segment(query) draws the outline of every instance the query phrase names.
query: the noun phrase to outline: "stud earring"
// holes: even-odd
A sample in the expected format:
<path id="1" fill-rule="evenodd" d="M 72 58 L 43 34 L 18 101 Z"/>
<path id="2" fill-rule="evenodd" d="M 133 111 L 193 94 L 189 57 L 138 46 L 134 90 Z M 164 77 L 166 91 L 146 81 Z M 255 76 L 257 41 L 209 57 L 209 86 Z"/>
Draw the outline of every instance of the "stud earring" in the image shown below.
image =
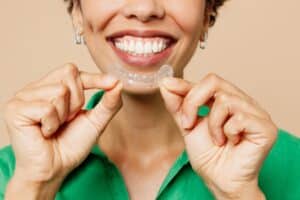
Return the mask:
<path id="1" fill-rule="evenodd" d="M 74 40 L 75 44 L 79 45 L 84 44 L 85 44 L 84 38 L 81 32 L 83 31 L 77 29 L 75 32 Z"/>
<path id="2" fill-rule="evenodd" d="M 199 46 L 203 51 L 206 47 L 207 33 L 208 32 L 205 32 L 204 35 L 204 37 L 203 41 L 200 40 Z"/>

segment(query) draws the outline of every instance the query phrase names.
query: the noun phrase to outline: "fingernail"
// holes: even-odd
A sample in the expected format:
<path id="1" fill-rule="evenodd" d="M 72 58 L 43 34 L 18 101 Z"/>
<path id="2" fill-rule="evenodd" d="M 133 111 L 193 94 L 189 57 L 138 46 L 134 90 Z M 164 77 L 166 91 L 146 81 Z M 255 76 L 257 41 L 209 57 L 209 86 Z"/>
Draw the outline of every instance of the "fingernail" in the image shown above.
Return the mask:
<path id="1" fill-rule="evenodd" d="M 199 107 L 197 113 L 198 116 L 200 117 L 204 117 L 208 116 L 209 112 L 210 112 L 210 108 L 208 106 L 204 105 L 203 105 Z"/>

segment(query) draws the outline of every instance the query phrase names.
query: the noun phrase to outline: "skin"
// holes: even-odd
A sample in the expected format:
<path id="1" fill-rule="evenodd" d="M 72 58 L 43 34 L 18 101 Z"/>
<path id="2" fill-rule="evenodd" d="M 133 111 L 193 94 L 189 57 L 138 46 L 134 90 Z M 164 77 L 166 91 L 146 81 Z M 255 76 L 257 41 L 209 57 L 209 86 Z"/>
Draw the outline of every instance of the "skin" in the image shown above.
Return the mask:
<path id="1" fill-rule="evenodd" d="M 233 84 L 214 74 L 208 74 L 195 83 L 183 79 L 183 69 L 192 56 L 199 41 L 208 28 L 206 17 L 204 0 L 177 1 L 173 0 L 147 0 L 143 1 L 109 0 L 83 0 L 80 7 L 75 5 L 72 15 L 74 27 L 84 35 L 87 47 L 94 61 L 104 74 L 93 74 L 80 71 L 77 65 L 69 63 L 55 69 L 40 79 L 29 84 L 22 89 L 7 103 L 5 111 L 5 120 L 7 124 L 16 158 L 16 172 L 7 186 L 6 199 L 52 199 L 66 176 L 86 158 L 93 144 L 97 143 L 119 169 L 123 176 L 131 199 L 154 199 L 163 180 L 171 166 L 180 153 L 186 148 L 193 168 L 204 180 L 217 199 L 265 199 L 257 183 L 259 169 L 276 139 L 277 128 L 268 113 L 252 98 Z M 120 61 L 105 41 L 105 37 L 120 30 L 129 29 L 150 29 L 161 30 L 172 33 L 178 40 L 173 52 L 166 62 L 173 66 L 176 78 L 165 78 L 155 90 L 147 90 L 138 85 L 131 87 L 125 87 L 114 77 L 105 74 L 111 64 Z M 83 111 L 84 90 L 97 88 L 107 90 L 102 100 L 92 111 Z M 196 117 L 197 107 L 204 104 L 210 105 L 211 109 L 209 116 L 200 119 Z M 22 197 L 16 196 L 15 189 L 21 191 Z M 70 144 L 76 144 L 76 149 L 69 150 Z M 182 15 L 188 11 L 190 15 Z"/>

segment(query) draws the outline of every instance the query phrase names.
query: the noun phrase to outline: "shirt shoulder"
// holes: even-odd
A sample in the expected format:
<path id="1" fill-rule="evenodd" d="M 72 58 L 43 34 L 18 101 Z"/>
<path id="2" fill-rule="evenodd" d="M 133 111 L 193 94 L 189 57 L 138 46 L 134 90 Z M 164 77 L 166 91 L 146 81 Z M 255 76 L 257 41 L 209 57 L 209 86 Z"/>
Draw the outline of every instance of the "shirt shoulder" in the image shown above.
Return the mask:
<path id="1" fill-rule="evenodd" d="M 11 177 L 12 177 L 15 166 L 15 158 L 14 153 L 12 149 L 11 145 L 10 145 L 0 149 L 0 198 L 1 200 L 4 199 L 4 195 L 7 184 Z"/>
<path id="2" fill-rule="evenodd" d="M 278 131 L 278 136 L 276 141 L 264 162 L 260 172 L 259 179 L 259 185 L 266 195 L 267 199 L 287 199 L 285 200 L 294 199 L 300 199 L 300 172 L 299 168 L 300 164 L 300 138 L 283 129 L 279 128 Z"/>

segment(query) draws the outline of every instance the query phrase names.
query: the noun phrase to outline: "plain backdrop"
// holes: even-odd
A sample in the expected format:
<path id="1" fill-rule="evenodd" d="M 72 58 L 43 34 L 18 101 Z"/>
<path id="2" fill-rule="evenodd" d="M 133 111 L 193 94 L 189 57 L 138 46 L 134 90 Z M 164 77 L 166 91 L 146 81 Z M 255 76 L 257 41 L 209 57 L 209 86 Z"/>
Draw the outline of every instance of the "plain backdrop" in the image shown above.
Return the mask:
<path id="1" fill-rule="evenodd" d="M 300 89 L 300 63 L 299 59 L 300 33 L 300 11 L 300 0 L 289 0 L 285 1 L 275 0 L 264 0 L 238 1 L 231 0 L 220 10 L 220 14 L 216 24 L 209 32 L 207 47 L 204 51 L 199 49 L 187 67 L 185 73 L 185 78 L 191 81 L 198 81 L 209 72 L 214 72 L 238 86 L 259 102 L 270 114 L 278 126 L 294 134 L 300 135 Z M 0 9 L 0 22 L 1 26 L 0 37 L 0 109 L 1 120 L 0 125 L 0 147 L 9 143 L 7 132 L 3 120 L 3 103 L 13 96 L 15 92 L 25 86 L 28 82 L 38 79 L 50 70 L 67 62 L 73 62 L 79 65 L 81 69 L 93 72 L 98 72 L 85 47 L 73 44 L 73 31 L 70 19 L 67 13 L 63 0 L 41 1 L 2 1 Z M 86 95 L 91 95 L 92 91 Z"/>

